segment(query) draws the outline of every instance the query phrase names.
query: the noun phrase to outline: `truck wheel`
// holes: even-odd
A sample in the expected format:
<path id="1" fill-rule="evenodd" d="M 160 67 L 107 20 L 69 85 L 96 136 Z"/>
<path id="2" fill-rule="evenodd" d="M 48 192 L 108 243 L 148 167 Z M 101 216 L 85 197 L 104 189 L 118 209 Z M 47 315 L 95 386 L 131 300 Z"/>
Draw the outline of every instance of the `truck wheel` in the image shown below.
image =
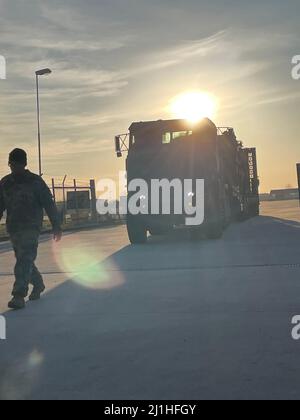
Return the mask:
<path id="1" fill-rule="evenodd" d="M 238 215 L 237 218 L 237 222 L 243 223 L 244 222 L 248 219 L 248 217 L 245 211 L 241 211 Z"/>
<path id="2" fill-rule="evenodd" d="M 150 228 L 149 231 L 152 236 L 159 236 L 164 234 L 165 232 L 164 233 L 163 229 L 155 228 Z"/>
<path id="3" fill-rule="evenodd" d="M 161 226 L 163 227 L 151 227 L 150 226 L 149 231 L 152 236 L 160 236 L 165 235 L 172 231 L 172 227 L 165 227 Z"/>
<path id="4" fill-rule="evenodd" d="M 250 213 L 250 217 L 256 217 L 260 215 L 260 208 L 259 206 L 255 206 L 255 205 L 251 207 Z"/>
<path id="5" fill-rule="evenodd" d="M 208 239 L 218 239 L 222 238 L 224 230 L 222 224 L 220 223 L 216 223 L 212 224 L 207 228 L 206 235 Z"/>
<path id="6" fill-rule="evenodd" d="M 127 226 L 128 236 L 131 243 L 132 244 L 145 244 L 147 241 L 147 229 L 143 222 L 137 217 L 136 216 L 128 215 L 127 220 Z"/>
<path id="7" fill-rule="evenodd" d="M 194 242 L 196 242 L 202 239 L 203 233 L 203 231 L 201 229 L 197 228 L 193 229 L 191 229 L 189 233 L 190 237 L 190 240 Z"/>

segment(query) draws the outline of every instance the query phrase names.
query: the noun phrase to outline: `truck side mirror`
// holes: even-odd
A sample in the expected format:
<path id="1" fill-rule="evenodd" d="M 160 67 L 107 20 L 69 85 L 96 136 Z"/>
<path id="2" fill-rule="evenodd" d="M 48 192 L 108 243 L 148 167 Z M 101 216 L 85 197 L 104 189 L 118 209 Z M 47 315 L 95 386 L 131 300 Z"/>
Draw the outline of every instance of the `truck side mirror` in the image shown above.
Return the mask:
<path id="1" fill-rule="evenodd" d="M 115 139 L 115 147 L 116 153 L 118 158 L 122 157 L 121 144 L 120 136 L 116 136 Z"/>

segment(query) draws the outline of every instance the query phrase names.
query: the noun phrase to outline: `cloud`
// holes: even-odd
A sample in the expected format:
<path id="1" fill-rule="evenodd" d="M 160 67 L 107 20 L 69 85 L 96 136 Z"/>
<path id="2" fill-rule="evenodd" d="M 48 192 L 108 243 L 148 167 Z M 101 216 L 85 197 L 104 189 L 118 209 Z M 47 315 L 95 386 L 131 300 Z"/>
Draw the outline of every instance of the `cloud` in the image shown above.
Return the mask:
<path id="1" fill-rule="evenodd" d="M 128 37 L 123 34 L 116 34 L 110 31 L 106 32 L 101 29 L 106 27 L 105 20 L 98 16 L 98 28 L 95 27 L 94 31 L 86 31 L 86 24 L 92 25 L 83 16 L 81 8 L 75 7 L 65 7 L 52 5 L 31 0 L 26 1 L 26 9 L 22 2 L 12 10 L 12 4 L 7 0 L 2 3 L 3 12 L 0 17 L 1 33 L 1 45 L 10 50 L 14 48 L 16 52 L 25 49 L 31 50 L 31 54 L 41 54 L 58 52 L 65 53 L 79 52 L 83 53 L 98 52 L 105 52 L 114 51 L 123 48 L 128 40 Z M 24 11 L 24 15 L 19 16 L 22 9 Z M 98 31 L 99 37 L 95 36 Z"/>
<path id="2" fill-rule="evenodd" d="M 124 72 L 125 77 L 133 77 L 147 72 L 158 71 L 162 69 L 166 69 L 169 67 L 188 62 L 194 58 L 205 57 L 215 51 L 221 41 L 226 37 L 227 31 L 225 30 L 201 39 L 189 41 L 169 46 L 168 48 L 162 48 L 147 54 L 141 53 L 138 57 L 140 63 L 136 63 L 132 68 Z"/>
<path id="3" fill-rule="evenodd" d="M 166 106 L 171 98 L 187 89 L 209 90 L 221 99 L 221 118 L 233 125 L 251 111 L 254 115 L 256 104 L 261 112 L 272 112 L 272 104 L 288 104 L 300 98 L 289 83 L 290 71 L 287 64 L 298 51 L 297 12 L 292 17 L 290 0 L 284 8 L 276 1 L 271 10 L 266 0 L 248 5 L 238 2 L 234 8 L 220 0 L 205 3 L 194 0 L 183 2 L 176 0 L 112 0 L 73 0 L 69 2 L 30 0 L 15 2 L 0 0 L 1 53 L 7 58 L 7 80 L 0 84 L 0 129 L 2 154 L 14 144 L 23 144 L 35 154 L 36 133 L 35 70 L 49 66 L 54 72 L 49 78 L 40 78 L 41 95 L 43 146 L 46 159 L 52 162 L 51 170 L 56 171 L 54 163 L 70 155 L 79 168 L 83 165 L 79 153 L 108 152 L 111 148 L 111 160 L 105 163 L 113 168 L 115 164 L 112 139 L 116 133 L 124 131 L 133 119 L 169 118 Z M 102 171 L 96 165 L 92 171 Z"/>
<path id="4" fill-rule="evenodd" d="M 125 45 L 123 41 L 116 39 L 110 39 L 99 41 L 91 41 L 80 39 L 70 40 L 72 39 L 61 39 L 58 35 L 56 42 L 53 35 L 52 35 L 50 40 L 50 35 L 47 36 L 44 32 L 37 37 L 27 37 L 23 38 L 28 28 L 23 29 L 19 28 L 3 35 L 0 43 L 10 46 L 18 46 L 18 48 L 32 48 L 48 50 L 52 50 L 60 52 L 69 52 L 80 51 L 84 52 L 107 51 L 113 51 L 121 48 Z"/>
<path id="5" fill-rule="evenodd" d="M 269 105 L 273 104 L 284 103 L 294 101 L 298 101 L 300 98 L 300 92 L 282 92 L 281 90 L 281 94 L 279 94 L 272 96 L 266 98 L 262 100 L 257 102 L 257 105 Z"/>

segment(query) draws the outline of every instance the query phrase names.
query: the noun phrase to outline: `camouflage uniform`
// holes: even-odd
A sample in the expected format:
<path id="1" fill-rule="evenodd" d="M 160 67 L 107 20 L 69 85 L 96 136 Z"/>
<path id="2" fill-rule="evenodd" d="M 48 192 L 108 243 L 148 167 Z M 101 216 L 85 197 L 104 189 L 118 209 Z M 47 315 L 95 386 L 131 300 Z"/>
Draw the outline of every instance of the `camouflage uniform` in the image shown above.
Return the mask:
<path id="1" fill-rule="evenodd" d="M 0 181 L 0 220 L 5 210 L 7 211 L 7 219 L 6 223 L 8 232 L 14 249 L 16 258 L 15 275 L 15 282 L 12 294 L 13 296 L 26 297 L 28 293 L 28 287 L 30 283 L 37 287 L 43 286 L 43 278 L 34 264 L 37 256 L 39 237 L 43 222 L 44 208 L 48 216 L 55 232 L 61 231 L 57 210 L 50 191 L 43 179 L 27 170 L 21 175 L 12 174 L 7 176 Z"/>

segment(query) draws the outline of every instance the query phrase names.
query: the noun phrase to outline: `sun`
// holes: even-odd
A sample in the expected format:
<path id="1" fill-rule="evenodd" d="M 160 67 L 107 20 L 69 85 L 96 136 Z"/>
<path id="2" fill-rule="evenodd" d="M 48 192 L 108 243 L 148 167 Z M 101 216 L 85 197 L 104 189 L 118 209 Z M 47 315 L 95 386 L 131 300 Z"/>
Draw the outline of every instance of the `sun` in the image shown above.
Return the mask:
<path id="1" fill-rule="evenodd" d="M 181 119 L 185 119 L 193 123 L 195 123 L 205 118 L 214 119 L 216 114 L 217 106 L 217 99 L 211 94 L 204 92 L 194 91 L 184 93 L 176 97 L 172 100 L 170 108 L 173 115 L 177 118 Z"/>

